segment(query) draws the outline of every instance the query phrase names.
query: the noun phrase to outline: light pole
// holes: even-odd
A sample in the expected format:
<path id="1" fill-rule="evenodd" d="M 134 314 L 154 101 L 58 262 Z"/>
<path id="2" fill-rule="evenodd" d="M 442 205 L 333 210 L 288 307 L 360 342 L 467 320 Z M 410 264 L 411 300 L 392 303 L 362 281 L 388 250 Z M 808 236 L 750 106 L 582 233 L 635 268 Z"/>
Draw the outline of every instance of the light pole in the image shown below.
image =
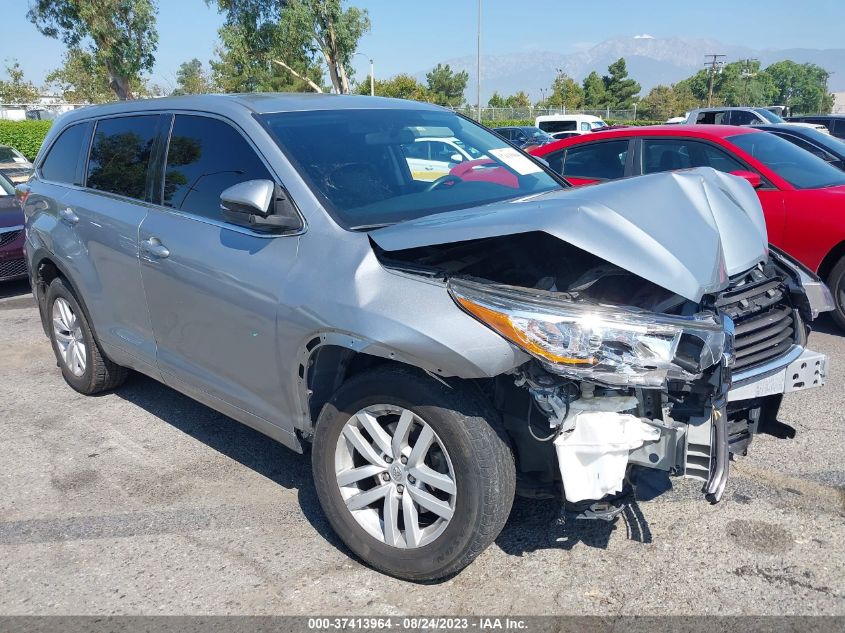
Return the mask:
<path id="1" fill-rule="evenodd" d="M 477 23 L 477 118 L 480 123 L 481 120 L 481 18 L 482 0 L 478 0 Z"/>
<path id="2" fill-rule="evenodd" d="M 355 56 L 359 55 L 362 56 L 369 61 L 370 67 L 370 74 L 369 72 L 370 80 L 370 95 L 374 97 L 374 65 L 373 58 L 368 56 L 360 52 L 356 52 Z"/>

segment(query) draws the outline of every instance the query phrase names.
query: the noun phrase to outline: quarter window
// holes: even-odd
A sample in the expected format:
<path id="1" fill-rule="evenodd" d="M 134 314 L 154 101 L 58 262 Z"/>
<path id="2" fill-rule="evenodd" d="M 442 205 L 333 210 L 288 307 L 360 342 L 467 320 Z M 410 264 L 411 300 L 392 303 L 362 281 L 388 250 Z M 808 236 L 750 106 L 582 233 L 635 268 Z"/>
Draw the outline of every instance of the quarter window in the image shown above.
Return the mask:
<path id="1" fill-rule="evenodd" d="M 218 119 L 207 117 L 176 114 L 168 148 L 163 191 L 163 205 L 200 216 L 223 220 L 220 208 L 220 195 L 226 188 L 244 181 L 260 179 L 274 180 L 267 168 L 243 136 L 230 125 Z"/>
<path id="2" fill-rule="evenodd" d="M 87 168 L 87 187 L 141 200 L 146 199 L 146 186 L 149 166 L 159 115 L 146 115 L 105 119 L 97 122 L 96 130 Z"/>
<path id="3" fill-rule="evenodd" d="M 567 150 L 563 165 L 563 176 L 569 176 L 596 179 L 615 179 L 624 177 L 626 159 L 629 145 L 628 140 L 613 141 L 587 144 Z"/>
<path id="4" fill-rule="evenodd" d="M 41 166 L 41 173 L 44 179 L 53 182 L 69 184 L 78 184 L 77 173 L 82 145 L 87 144 L 86 131 L 90 131 L 89 124 L 81 123 L 70 126 L 64 130 L 53 144 Z"/>

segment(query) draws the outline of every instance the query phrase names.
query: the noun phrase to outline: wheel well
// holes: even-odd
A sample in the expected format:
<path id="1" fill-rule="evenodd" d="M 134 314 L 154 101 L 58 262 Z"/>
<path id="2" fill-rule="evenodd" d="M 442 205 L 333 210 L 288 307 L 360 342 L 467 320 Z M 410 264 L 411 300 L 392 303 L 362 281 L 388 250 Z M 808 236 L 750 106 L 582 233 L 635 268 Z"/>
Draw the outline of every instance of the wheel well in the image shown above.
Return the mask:
<path id="1" fill-rule="evenodd" d="M 820 265 L 817 273 L 822 280 L 826 282 L 829 275 L 836 264 L 841 258 L 845 257 L 845 240 L 836 245 L 825 257 Z"/>
<path id="2" fill-rule="evenodd" d="M 34 282 L 34 288 L 42 323 L 45 331 L 49 336 L 48 329 L 46 311 L 46 297 L 47 289 L 53 280 L 58 277 L 62 278 L 72 287 L 69 281 L 53 261 L 45 257 L 39 261 L 35 267 Z"/>
<path id="3" fill-rule="evenodd" d="M 316 422 L 323 407 L 332 397 L 339 387 L 349 378 L 380 365 L 391 363 L 398 365 L 402 363 L 360 352 L 338 345 L 326 344 L 315 348 L 309 358 L 307 368 L 307 387 L 309 412 L 312 424 Z"/>

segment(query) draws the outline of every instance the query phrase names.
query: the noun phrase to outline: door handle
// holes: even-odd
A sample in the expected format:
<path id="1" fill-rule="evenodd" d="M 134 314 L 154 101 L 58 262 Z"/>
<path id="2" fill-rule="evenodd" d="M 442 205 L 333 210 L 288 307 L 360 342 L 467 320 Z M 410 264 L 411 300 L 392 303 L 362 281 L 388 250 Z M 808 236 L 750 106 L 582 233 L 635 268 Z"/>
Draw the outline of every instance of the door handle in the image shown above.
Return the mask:
<path id="1" fill-rule="evenodd" d="M 148 239 L 141 241 L 140 245 L 141 245 L 143 251 L 157 258 L 168 258 L 171 252 L 161 243 L 159 239 L 155 237 L 152 237 Z"/>
<path id="2" fill-rule="evenodd" d="M 79 222 L 79 218 L 71 208 L 68 207 L 59 211 L 59 215 L 62 221 L 72 226 Z"/>

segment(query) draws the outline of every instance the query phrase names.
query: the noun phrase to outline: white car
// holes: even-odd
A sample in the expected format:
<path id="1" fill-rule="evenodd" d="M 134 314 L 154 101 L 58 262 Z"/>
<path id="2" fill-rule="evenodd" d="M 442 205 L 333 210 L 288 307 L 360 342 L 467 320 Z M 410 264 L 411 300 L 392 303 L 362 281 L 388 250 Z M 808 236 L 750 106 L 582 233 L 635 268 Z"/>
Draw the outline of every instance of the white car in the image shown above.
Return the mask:
<path id="1" fill-rule="evenodd" d="M 460 162 L 482 158 L 484 154 L 453 136 L 444 137 L 430 136 L 422 136 L 415 139 L 413 143 L 401 145 L 413 179 L 419 181 L 433 181 L 449 174 L 451 169 Z"/>
<path id="2" fill-rule="evenodd" d="M 696 109 L 690 112 L 686 121 L 687 124 L 745 125 L 779 124 L 813 128 L 822 133 L 830 134 L 825 126 L 811 123 L 801 123 L 787 122 L 769 109 L 761 107 L 712 107 Z"/>
<path id="3" fill-rule="evenodd" d="M 567 137 L 589 133 L 596 129 L 609 126 L 603 120 L 596 116 L 581 114 L 556 114 L 552 115 L 542 115 L 535 118 L 535 126 L 557 139 L 567 138 Z"/>

